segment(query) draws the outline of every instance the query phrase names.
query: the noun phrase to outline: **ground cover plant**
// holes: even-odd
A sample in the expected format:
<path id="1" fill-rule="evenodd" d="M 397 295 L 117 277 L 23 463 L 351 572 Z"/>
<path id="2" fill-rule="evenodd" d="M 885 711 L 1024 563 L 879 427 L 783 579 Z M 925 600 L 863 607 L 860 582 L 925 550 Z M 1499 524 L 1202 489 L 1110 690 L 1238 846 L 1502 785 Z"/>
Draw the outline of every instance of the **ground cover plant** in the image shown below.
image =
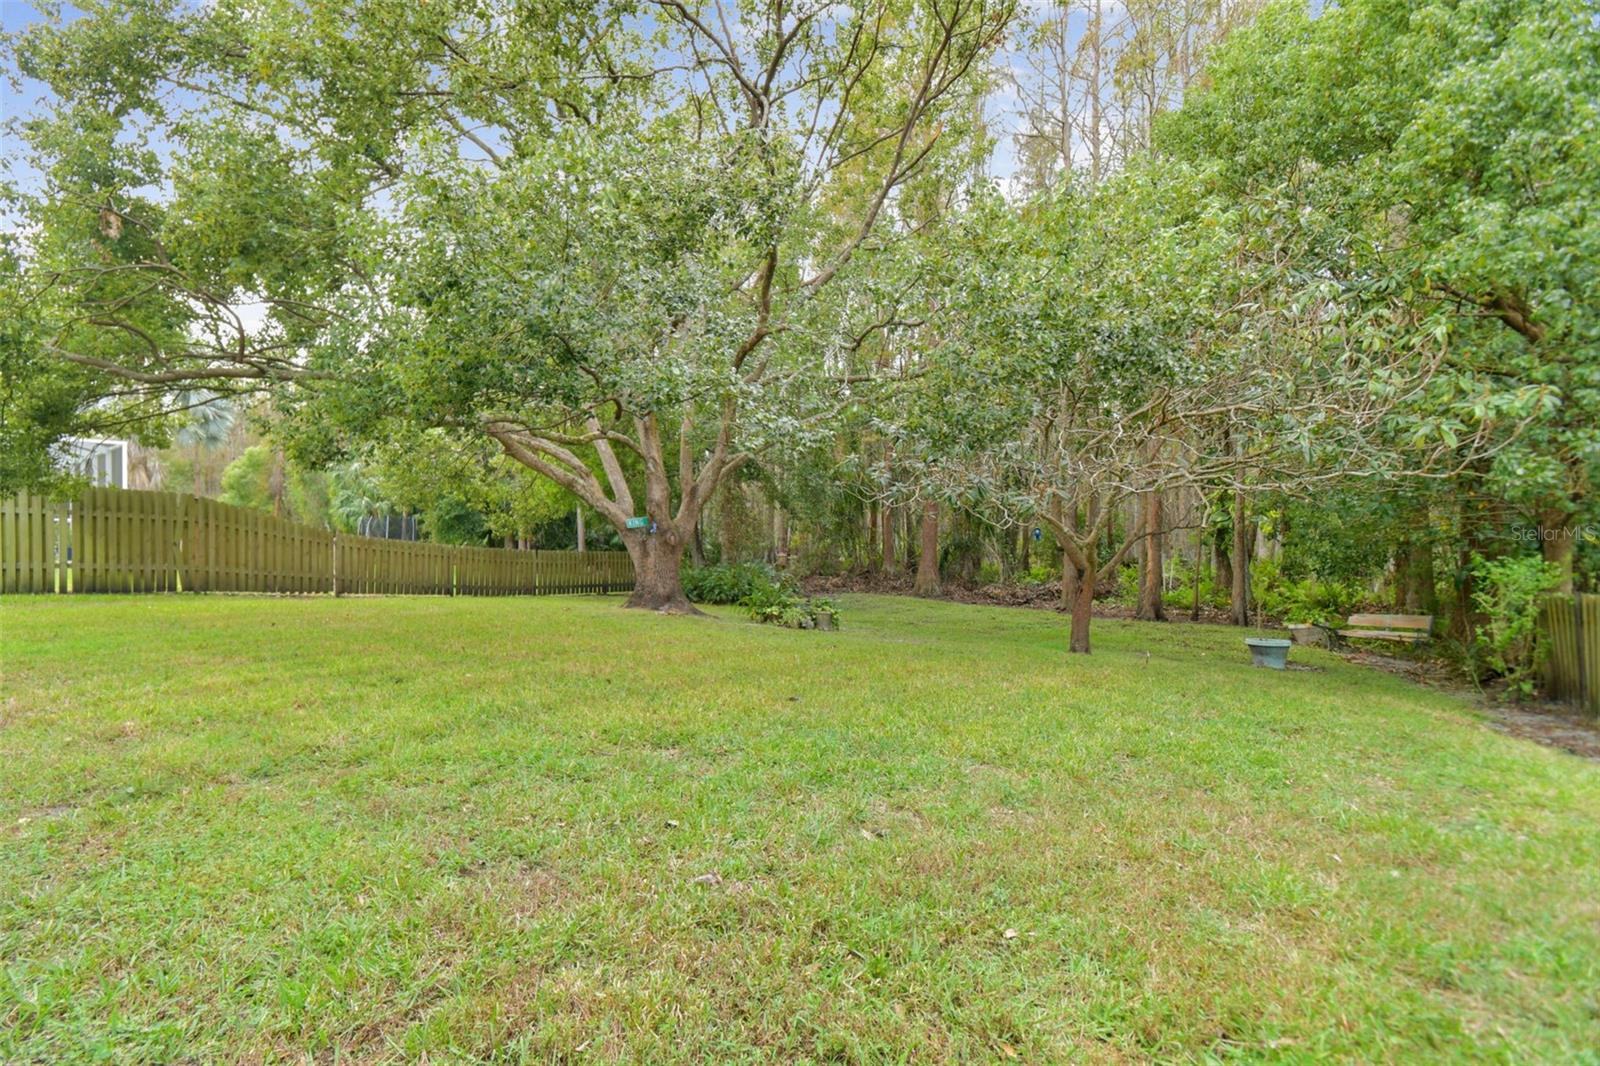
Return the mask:
<path id="1" fill-rule="evenodd" d="M 742 563 L 738 564 L 717 564 L 689 569 L 682 575 L 685 592 L 691 602 L 703 604 L 736 604 L 746 609 L 753 620 L 797 629 L 834 628 L 838 614 L 838 604 L 829 598 L 804 596 L 792 576 L 779 573 L 764 563 Z"/>
<path id="2" fill-rule="evenodd" d="M 618 598 L 297 600 L 221 597 L 6 599 L 0 629 L 0 1061 L 238 1061 L 905 1061 L 1586 1061 L 1600 1040 L 1600 766 L 1491 732 L 1466 702 L 1303 648 L 1294 657 L 1313 671 L 1252 671 L 1234 629 L 1099 621 L 1095 656 L 1066 656 L 1064 626 L 1051 614 L 876 597 L 846 597 L 844 632 L 803 635 L 751 623 L 735 606 L 684 619 L 618 610 Z"/>

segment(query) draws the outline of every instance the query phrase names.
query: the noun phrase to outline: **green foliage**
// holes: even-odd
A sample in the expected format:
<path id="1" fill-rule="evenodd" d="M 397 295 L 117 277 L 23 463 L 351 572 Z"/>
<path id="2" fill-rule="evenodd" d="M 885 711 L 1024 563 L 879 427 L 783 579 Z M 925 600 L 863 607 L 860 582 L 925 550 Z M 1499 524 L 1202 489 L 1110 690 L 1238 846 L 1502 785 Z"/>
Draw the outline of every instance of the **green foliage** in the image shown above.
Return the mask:
<path id="1" fill-rule="evenodd" d="M 1484 616 L 1473 649 L 1476 663 L 1506 682 L 1507 690 L 1518 698 L 1532 695 L 1545 650 L 1539 635 L 1538 617 L 1543 599 L 1562 577 L 1559 568 L 1534 556 L 1508 556 L 1492 559 L 1476 556 L 1470 568 L 1475 580 L 1473 594 L 1474 608 Z"/>
<path id="2" fill-rule="evenodd" d="M 1168 607 L 1186 610 L 1194 606 L 1194 588 L 1195 578 L 1200 579 L 1200 606 L 1205 607 L 1225 608 L 1234 591 L 1225 587 L 1219 587 L 1214 576 L 1204 570 L 1195 573 L 1194 565 L 1180 555 L 1168 563 L 1168 574 L 1178 583 L 1162 598 Z"/>
<path id="3" fill-rule="evenodd" d="M 374 474 L 360 462 L 348 462 L 335 466 L 329 473 L 329 506 L 331 527 L 346 532 L 355 532 L 361 519 L 365 517 L 397 514 L 401 511 L 388 499 Z"/>
<path id="4" fill-rule="evenodd" d="M 419 524 L 423 536 L 434 542 L 463 545 L 482 545 L 494 543 L 495 538 L 482 513 L 473 508 L 458 496 L 444 495 L 433 500 L 430 506 L 419 514 Z"/>
<path id="5" fill-rule="evenodd" d="M 1059 582 L 1062 576 L 1060 567 L 1042 562 L 1033 562 L 1021 579 L 1026 583 L 1036 585 L 1046 585 Z"/>
<path id="6" fill-rule="evenodd" d="M 1124 564 L 1116 571 L 1116 590 L 1111 599 L 1120 606 L 1129 607 L 1137 605 L 1140 593 L 1140 574 L 1137 564 Z"/>
<path id="7" fill-rule="evenodd" d="M 1187 609 L 1193 606 L 1195 576 L 1189 568 L 1185 568 L 1177 585 L 1165 593 L 1164 601 L 1167 606 L 1176 609 Z M 1200 574 L 1201 605 L 1220 609 L 1228 607 L 1231 596 L 1231 589 L 1215 586 L 1213 574 Z"/>
<path id="8" fill-rule="evenodd" d="M 1324 5 L 1279 3 L 1217 50 L 1206 80 L 1157 131 L 1164 152 L 1213 171 L 1222 194 L 1253 220 L 1239 249 L 1241 260 L 1272 264 L 1273 302 L 1310 309 L 1336 328 L 1341 351 L 1406 350 L 1437 363 L 1438 371 L 1388 422 L 1392 447 L 1452 456 L 1476 439 L 1495 450 L 1492 461 L 1465 474 L 1466 492 L 1490 491 L 1526 508 L 1593 513 L 1600 452 L 1600 141 L 1600 43 L 1592 0 L 1345 0 Z"/>
<path id="9" fill-rule="evenodd" d="M 1346 582 L 1372 581 L 1389 565 L 1395 542 L 1403 534 L 1412 532 L 1416 511 L 1401 508 L 1392 497 L 1373 491 L 1363 484 L 1337 487 L 1320 493 L 1312 500 L 1286 499 L 1276 516 L 1284 531 L 1281 564 L 1284 574 L 1295 578 L 1313 577 Z"/>
<path id="10" fill-rule="evenodd" d="M 683 587 L 691 602 L 710 604 L 739 604 L 756 621 L 801 629 L 817 628 L 826 614 L 828 622 L 837 623 L 838 608 L 834 601 L 824 598 L 807 598 L 801 593 L 791 577 L 779 574 L 764 563 L 718 563 L 700 567 L 684 568 Z"/>
<path id="11" fill-rule="evenodd" d="M 1262 561 L 1254 567 L 1252 575 L 1252 599 L 1263 613 L 1289 623 L 1313 623 L 1330 626 L 1343 621 L 1358 610 L 1370 595 L 1358 584 L 1310 577 L 1293 580 L 1285 579 L 1272 561 Z"/>
<path id="12" fill-rule="evenodd" d="M 681 548 L 721 480 L 763 458 L 814 450 L 893 367 L 881 335 L 904 321 L 914 275 L 897 247 L 933 225 L 988 146 L 980 103 L 1017 0 L 876 0 L 802 7 L 770 0 L 714 11 L 705 4 L 363 0 L 343 6 L 247 0 L 95 0 L 67 10 L 54 4 L 0 44 L 7 75 L 44 83 L 44 101 L 11 124 L 20 165 L 44 180 L 0 189 L 1 209 L 28 238 L 0 269 L 0 290 L 31 301 L 5 380 L 29 381 L 31 394 L 0 412 L 33 428 L 13 439 L 30 453 L 22 478 L 44 467 L 43 449 L 79 419 L 112 424 L 147 385 L 270 394 L 286 452 L 310 468 L 411 448 L 405 471 L 425 479 L 437 447 L 469 455 L 488 475 L 448 504 L 476 509 L 496 535 L 529 531 L 571 510 L 571 499 L 501 475 L 509 462 L 558 484 L 635 545 L 625 519 L 645 512 Z M 437 495 L 422 487 L 398 496 L 426 514 Z"/>
<path id="13" fill-rule="evenodd" d="M 695 603 L 726 605 L 740 603 L 759 589 L 784 586 L 788 579 L 780 576 L 765 563 L 716 563 L 701 567 L 685 567 L 682 572 L 683 587 L 688 598 Z"/>
<path id="14" fill-rule="evenodd" d="M 328 527 L 332 524 L 329 477 L 320 471 L 308 471 L 287 460 L 273 444 L 261 443 L 247 448 L 223 472 L 219 499 L 225 503 L 269 512 L 310 525 Z"/>
<path id="15" fill-rule="evenodd" d="M 271 512 L 282 497 L 275 497 L 272 484 L 275 471 L 282 477 L 273 450 L 265 444 L 256 444 L 243 451 L 223 472 L 220 499 L 222 503 Z"/>
<path id="16" fill-rule="evenodd" d="M 838 607 L 834 601 L 824 598 L 806 598 L 791 586 L 782 582 L 758 583 L 740 602 L 753 620 L 795 629 L 814 629 L 822 626 L 837 627 Z"/>

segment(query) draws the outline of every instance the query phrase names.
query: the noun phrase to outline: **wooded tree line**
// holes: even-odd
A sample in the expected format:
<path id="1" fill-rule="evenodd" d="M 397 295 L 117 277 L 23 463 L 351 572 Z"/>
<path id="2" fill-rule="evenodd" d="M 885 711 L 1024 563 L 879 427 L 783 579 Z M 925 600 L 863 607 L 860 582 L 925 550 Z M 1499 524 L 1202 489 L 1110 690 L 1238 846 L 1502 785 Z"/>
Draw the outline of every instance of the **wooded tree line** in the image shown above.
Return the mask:
<path id="1" fill-rule="evenodd" d="M 1294 0 L 1076 0 L 1037 10 L 1002 0 L 518 3 L 367 1 L 308 9 L 286 0 L 227 0 L 197 8 L 154 0 L 116 0 L 6 38 L 10 71 L 46 86 L 47 100 L 11 125 L 33 175 L 6 188 L 13 228 L 1 249 L 4 486 L 48 483 L 52 441 L 92 433 L 170 434 L 186 425 L 185 389 L 268 406 L 281 445 L 308 467 L 383 455 L 416 494 L 473 483 L 485 510 L 509 509 L 527 475 L 561 487 L 634 556 L 637 606 L 689 611 L 678 573 L 683 559 L 762 555 L 795 567 L 912 573 L 918 591 L 980 578 L 985 562 L 1059 584 L 1076 651 L 1088 651 L 1091 601 L 1137 571 L 1131 603 L 1147 619 L 1210 602 L 1249 622 L 1254 591 L 1274 613 L 1329 611 L 1361 596 L 1449 614 L 1463 640 L 1473 633 L 1481 559 L 1545 560 L 1557 589 L 1594 581 L 1594 469 L 1600 458 L 1600 43 L 1593 0 L 1353 0 L 1316 9 Z"/>

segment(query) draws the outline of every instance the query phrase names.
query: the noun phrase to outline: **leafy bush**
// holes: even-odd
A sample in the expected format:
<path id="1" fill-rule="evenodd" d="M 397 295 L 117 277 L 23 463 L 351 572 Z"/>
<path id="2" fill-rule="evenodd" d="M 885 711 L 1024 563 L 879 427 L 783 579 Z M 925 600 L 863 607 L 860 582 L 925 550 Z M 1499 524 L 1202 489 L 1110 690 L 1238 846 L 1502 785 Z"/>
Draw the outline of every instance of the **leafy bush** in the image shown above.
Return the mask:
<path id="1" fill-rule="evenodd" d="M 1037 562 L 1032 564 L 1022 579 L 1027 583 L 1035 585 L 1046 585 L 1058 583 L 1061 578 L 1061 569 L 1056 566 Z"/>
<path id="2" fill-rule="evenodd" d="M 1364 485 L 1345 489 L 1324 489 L 1312 500 L 1285 501 L 1280 518 L 1291 533 L 1283 539 L 1282 570 L 1292 577 L 1311 577 L 1353 585 L 1367 584 L 1384 573 L 1401 530 L 1413 515 L 1373 492 L 1372 487 Z"/>
<path id="3" fill-rule="evenodd" d="M 1366 596 L 1363 588 L 1351 583 L 1306 578 L 1295 582 L 1279 581 L 1275 584 L 1257 583 L 1254 589 L 1257 603 L 1265 614 L 1276 616 L 1288 623 L 1315 623 L 1323 625 L 1334 625 L 1342 621 L 1359 608 Z"/>
<path id="4" fill-rule="evenodd" d="M 1485 618 L 1476 635 L 1473 650 L 1477 664 L 1505 680 L 1509 691 L 1519 699 L 1533 694 L 1536 674 L 1546 650 L 1539 638 L 1537 620 L 1542 598 L 1554 588 L 1561 576 L 1559 567 L 1534 556 L 1506 557 L 1491 560 L 1476 555 L 1470 567 L 1476 584 L 1472 595 L 1474 606 Z"/>
<path id="5" fill-rule="evenodd" d="M 807 629 L 830 627 L 837 622 L 838 609 L 834 601 L 824 598 L 809 599 L 803 596 L 785 582 L 771 582 L 758 585 L 740 602 L 749 612 L 752 619 L 759 622 L 781 625 L 788 628 Z"/>
<path id="6" fill-rule="evenodd" d="M 719 563 L 702 567 L 691 567 L 684 570 L 682 576 L 685 593 L 692 602 L 710 604 L 738 604 L 761 587 L 782 585 L 785 580 L 764 563 Z"/>
<path id="7" fill-rule="evenodd" d="M 1200 577 L 1201 604 L 1224 610 L 1229 605 L 1231 594 L 1230 588 L 1219 588 L 1215 586 L 1213 576 L 1208 574 Z M 1164 601 L 1170 608 L 1189 608 L 1193 605 L 1194 588 L 1191 578 L 1165 592 Z"/>
<path id="8" fill-rule="evenodd" d="M 831 599 L 810 599 L 803 596 L 790 578 L 761 563 L 718 564 L 684 569 L 683 582 L 686 594 L 692 602 L 711 604 L 737 604 L 747 609 L 754 620 L 799 629 L 819 628 L 826 623 L 820 616 L 826 614 L 836 621 L 838 614 L 837 606 Z"/>
<path id="9" fill-rule="evenodd" d="M 1132 607 L 1138 604 L 1140 589 L 1139 569 L 1137 564 L 1124 564 L 1117 572 L 1116 578 L 1117 584 L 1117 590 L 1113 598 L 1116 603 L 1122 606 Z"/>

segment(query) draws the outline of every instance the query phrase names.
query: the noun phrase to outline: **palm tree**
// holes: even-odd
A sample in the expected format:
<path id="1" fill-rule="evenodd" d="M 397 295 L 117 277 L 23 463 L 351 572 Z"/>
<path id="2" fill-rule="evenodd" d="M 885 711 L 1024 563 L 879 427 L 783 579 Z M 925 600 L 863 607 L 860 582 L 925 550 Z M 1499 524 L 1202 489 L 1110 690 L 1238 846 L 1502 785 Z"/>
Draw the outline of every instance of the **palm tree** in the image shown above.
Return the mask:
<path id="1" fill-rule="evenodd" d="M 178 445 L 190 448 L 193 466 L 194 492 L 199 495 L 214 495 L 216 490 L 209 475 L 204 470 L 203 457 L 206 452 L 215 451 L 225 444 L 236 422 L 236 410 L 227 399 L 204 390 L 185 390 L 177 394 L 178 408 L 187 412 L 186 420 L 174 437 Z"/>

